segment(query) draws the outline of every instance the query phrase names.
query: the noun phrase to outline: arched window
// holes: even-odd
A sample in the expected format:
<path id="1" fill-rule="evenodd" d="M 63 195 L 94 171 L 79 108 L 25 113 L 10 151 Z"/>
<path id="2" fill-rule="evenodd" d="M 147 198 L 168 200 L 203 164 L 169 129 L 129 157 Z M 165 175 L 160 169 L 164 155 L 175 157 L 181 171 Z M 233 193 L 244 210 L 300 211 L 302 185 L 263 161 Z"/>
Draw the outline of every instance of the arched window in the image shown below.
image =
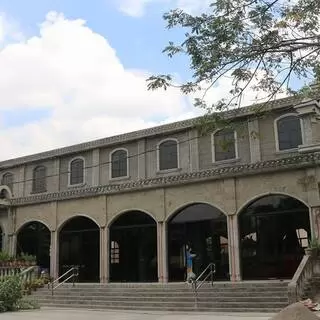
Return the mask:
<path id="1" fill-rule="evenodd" d="M 75 185 L 84 183 L 84 160 L 81 158 L 76 158 L 70 162 L 70 171 L 69 184 L 71 185 Z"/>
<path id="2" fill-rule="evenodd" d="M 293 115 L 287 115 L 289 116 L 282 117 L 276 120 L 277 128 L 276 126 L 277 137 L 277 141 L 278 151 L 287 150 L 298 148 L 298 146 L 302 144 L 302 138 L 301 121 L 297 116 Z"/>
<path id="3" fill-rule="evenodd" d="M 37 166 L 33 171 L 33 184 L 32 189 L 34 193 L 37 193 L 46 192 L 47 185 L 46 180 L 46 167 L 44 166 Z"/>
<path id="4" fill-rule="evenodd" d="M 12 173 L 8 172 L 6 173 L 2 176 L 1 183 L 1 185 L 4 185 L 7 186 L 12 192 L 13 188 L 13 183 L 14 177 Z"/>
<path id="5" fill-rule="evenodd" d="M 178 168 L 178 142 L 173 139 L 169 139 L 171 140 L 166 140 L 160 143 L 158 147 L 158 158 L 159 170 L 165 170 L 174 169 Z"/>
<path id="6" fill-rule="evenodd" d="M 237 158 L 236 139 L 236 132 L 232 129 L 227 128 L 218 131 L 213 134 L 213 162 L 218 161 L 228 160 Z"/>
<path id="7" fill-rule="evenodd" d="M 121 150 L 115 150 L 111 155 L 111 178 L 127 177 L 128 175 L 128 154 L 127 150 L 123 149 L 119 149 Z"/>

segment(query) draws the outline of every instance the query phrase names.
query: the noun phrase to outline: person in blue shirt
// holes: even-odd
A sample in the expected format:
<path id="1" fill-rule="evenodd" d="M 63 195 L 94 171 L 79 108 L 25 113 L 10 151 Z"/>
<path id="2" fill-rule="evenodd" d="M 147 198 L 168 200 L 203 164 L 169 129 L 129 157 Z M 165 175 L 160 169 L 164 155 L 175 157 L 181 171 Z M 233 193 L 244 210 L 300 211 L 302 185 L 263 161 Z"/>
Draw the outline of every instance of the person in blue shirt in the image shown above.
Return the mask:
<path id="1" fill-rule="evenodd" d="M 196 276 L 193 271 L 193 259 L 196 255 L 197 254 L 193 254 L 192 251 L 191 247 L 188 245 L 186 245 L 186 257 L 187 275 L 187 282 L 190 282 L 196 278 Z"/>

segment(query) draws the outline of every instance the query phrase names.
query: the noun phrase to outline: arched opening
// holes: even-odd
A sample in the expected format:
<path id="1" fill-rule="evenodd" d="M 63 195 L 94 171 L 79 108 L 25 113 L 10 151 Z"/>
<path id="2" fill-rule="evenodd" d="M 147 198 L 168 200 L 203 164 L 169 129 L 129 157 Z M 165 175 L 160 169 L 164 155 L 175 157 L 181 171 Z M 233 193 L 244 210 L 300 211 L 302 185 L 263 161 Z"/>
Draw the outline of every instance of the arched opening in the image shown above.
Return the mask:
<path id="1" fill-rule="evenodd" d="M 110 254 L 110 280 L 117 282 L 153 282 L 158 280 L 157 271 L 157 223 L 147 214 L 140 211 L 130 211 L 119 216 L 112 224 L 110 228 L 110 246 L 109 250 Z"/>
<path id="2" fill-rule="evenodd" d="M 40 222 L 36 221 L 32 221 L 24 225 L 19 231 L 17 235 L 17 256 L 23 253 L 36 256 L 37 264 L 40 268 L 49 270 L 50 266 L 50 252 L 51 236 L 50 231 L 47 226 Z"/>
<path id="3" fill-rule="evenodd" d="M 59 233 L 59 274 L 61 275 L 70 269 L 71 267 L 76 266 L 79 268 L 79 282 L 99 282 L 100 276 L 100 233 L 99 226 L 89 218 L 81 216 L 77 216 L 69 220 L 64 224 Z"/>
<path id="4" fill-rule="evenodd" d="M 240 240 L 241 263 L 242 269 L 242 277 L 244 280 L 257 279 L 268 279 L 277 278 L 283 279 L 292 278 L 304 254 L 304 250 L 308 245 L 308 240 L 311 236 L 309 212 L 308 207 L 298 200 L 289 196 L 281 195 L 269 195 L 261 198 L 253 202 L 243 209 L 239 216 Z"/>
<path id="5" fill-rule="evenodd" d="M 187 253 L 186 255 L 187 246 L 191 248 L 191 252 L 196 255 L 193 260 L 193 272 L 198 276 L 212 261 L 216 266 L 216 280 L 229 280 L 228 236 L 227 219 L 225 215 L 218 209 L 208 204 L 199 203 L 190 205 L 181 210 L 168 221 L 168 251 L 169 281 L 185 281 L 187 276 Z"/>

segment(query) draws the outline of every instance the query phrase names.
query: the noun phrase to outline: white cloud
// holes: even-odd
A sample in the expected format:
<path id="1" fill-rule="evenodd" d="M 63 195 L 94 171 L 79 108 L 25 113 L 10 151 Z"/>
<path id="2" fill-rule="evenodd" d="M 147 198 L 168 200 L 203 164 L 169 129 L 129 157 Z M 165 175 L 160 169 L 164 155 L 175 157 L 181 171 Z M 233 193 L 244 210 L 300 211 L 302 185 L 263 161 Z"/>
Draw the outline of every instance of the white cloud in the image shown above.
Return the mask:
<path id="1" fill-rule="evenodd" d="M 134 17 L 139 17 L 143 16 L 145 12 L 147 7 L 153 4 L 161 3 L 161 4 L 165 5 L 165 10 L 173 9 L 178 8 L 182 9 L 187 12 L 195 14 L 203 12 L 207 10 L 212 0 L 114 0 L 114 3 L 118 6 L 119 10 L 128 15 Z"/>
<path id="2" fill-rule="evenodd" d="M 4 121 L 0 117 L 0 143 L 1 147 L 0 160 L 45 150 L 97 138 L 152 126 L 166 119 L 175 119 L 191 111 L 185 100 L 176 90 L 148 92 L 145 80 L 149 72 L 142 70 L 126 70 L 113 49 L 105 38 L 88 28 L 83 20 L 68 20 L 63 15 L 52 12 L 47 15 L 45 22 L 40 25 L 40 35 L 25 40 L 5 45 L 0 51 L 0 114 L 10 110 L 22 111 L 50 109 L 50 117 L 36 120 L 10 128 L 4 127 Z"/>
<path id="3" fill-rule="evenodd" d="M 202 112 L 191 107 L 186 98 L 181 96 L 178 90 L 167 90 L 147 91 L 145 78 L 150 74 L 144 70 L 132 70 L 124 68 L 115 51 L 105 38 L 89 29 L 83 20 L 68 20 L 61 14 L 50 12 L 40 26 L 39 35 L 4 45 L 0 52 L 0 144 L 1 148 L 0 160 L 43 151 L 59 147 L 170 122 L 190 118 Z M 40 118 L 10 127 L 5 126 L 5 113 L 10 110 L 26 113 L 47 110 L 49 115 L 45 118 Z M 219 100 L 227 94 L 231 87 L 232 78 L 224 78 L 206 95 L 208 103 Z M 243 104 L 251 103 L 252 93 L 248 93 Z"/>
<path id="4" fill-rule="evenodd" d="M 209 6 L 213 1 L 211 0 L 177 0 L 175 6 L 178 8 L 180 8 L 189 13 L 200 13 L 204 12 L 208 10 Z"/>
<path id="5" fill-rule="evenodd" d="M 136 17 L 140 17 L 144 15 L 146 7 L 150 4 L 165 2 L 171 1 L 169 0 L 115 0 L 116 5 L 118 5 L 120 10 L 121 11 L 126 14 L 130 16 Z"/>

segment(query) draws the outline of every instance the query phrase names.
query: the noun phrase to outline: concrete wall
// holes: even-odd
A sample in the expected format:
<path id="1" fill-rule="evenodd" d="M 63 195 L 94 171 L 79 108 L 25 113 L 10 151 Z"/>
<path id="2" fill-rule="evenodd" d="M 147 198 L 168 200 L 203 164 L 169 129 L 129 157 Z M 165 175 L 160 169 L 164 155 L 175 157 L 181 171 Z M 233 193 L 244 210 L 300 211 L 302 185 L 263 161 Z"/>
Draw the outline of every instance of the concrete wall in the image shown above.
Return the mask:
<path id="1" fill-rule="evenodd" d="M 320 198 L 318 185 L 320 176 L 320 168 L 314 168 L 253 175 L 245 177 L 222 179 L 204 182 L 198 182 L 172 187 L 160 188 L 92 197 L 23 206 L 19 206 L 15 210 L 14 230 L 17 234 L 22 226 L 31 221 L 39 221 L 45 224 L 52 232 L 52 259 L 51 263 L 53 275 L 57 275 L 58 251 L 59 232 L 65 223 L 76 216 L 85 216 L 94 221 L 100 227 L 101 233 L 101 282 L 108 278 L 108 231 L 113 222 L 124 213 L 134 210 L 139 210 L 153 217 L 158 223 L 158 246 L 162 251 L 158 253 L 159 269 L 159 279 L 166 279 L 166 265 L 165 261 L 167 254 L 165 241 L 166 223 L 182 208 L 197 203 L 205 203 L 213 206 L 220 210 L 227 216 L 228 226 L 228 232 L 230 259 L 230 267 L 232 280 L 240 280 L 240 275 L 238 223 L 237 215 L 248 205 L 253 201 L 261 197 L 272 194 L 281 194 L 291 196 L 300 200 L 310 208 L 310 212 L 316 208 L 320 208 Z M 8 222 L 7 215 L 0 215 L 0 224 L 7 228 Z M 304 184 L 311 175 L 316 179 L 314 184 Z M 315 223 L 313 217 L 310 221 L 314 233 Z"/>
<path id="2" fill-rule="evenodd" d="M 13 189 L 14 198 L 32 195 L 32 180 L 34 168 L 38 165 L 46 166 L 48 175 L 47 188 L 47 193 L 69 190 L 74 187 L 68 185 L 69 181 L 69 162 L 77 156 L 85 158 L 85 184 L 76 188 L 110 184 L 169 175 L 173 174 L 189 172 L 223 166 L 228 166 L 275 159 L 287 157 L 298 152 L 277 152 L 274 129 L 274 120 L 285 112 L 279 112 L 270 113 L 254 122 L 247 123 L 247 119 L 242 119 L 240 124 L 236 124 L 238 152 L 238 159 L 230 161 L 212 162 L 212 143 L 211 134 L 197 138 L 198 134 L 195 129 L 183 131 L 169 135 L 159 135 L 104 148 L 96 149 L 67 156 L 36 162 L 1 170 L 0 177 L 8 171 L 13 173 L 15 181 Z M 173 138 L 179 140 L 179 169 L 159 172 L 157 166 L 157 146 L 159 142 L 168 138 Z M 110 153 L 117 148 L 127 148 L 129 153 L 129 177 L 122 179 L 110 179 Z M 315 143 L 320 143 L 320 121 L 313 117 L 310 121 L 309 140 Z M 251 134 L 252 127 L 256 130 L 256 139 L 252 139 Z M 309 114 L 302 117 L 310 117 Z"/>
<path id="3" fill-rule="evenodd" d="M 298 170 L 274 173 L 268 173 L 244 177 L 224 179 L 183 185 L 179 186 L 117 194 L 60 201 L 42 204 L 38 204 L 16 207 L 16 231 L 25 223 L 34 220 L 43 222 L 52 230 L 56 230 L 67 220 L 78 215 L 90 217 L 100 226 L 110 225 L 118 215 L 133 210 L 140 210 L 149 214 L 157 221 L 165 221 L 182 208 L 192 203 L 207 203 L 219 209 L 227 215 L 234 215 L 253 200 L 271 193 L 288 195 L 294 197 L 311 206 L 320 205 L 319 189 L 311 187 L 306 187 L 303 182 L 306 177 L 310 175 L 310 170 Z M 316 179 L 320 176 L 320 168 L 316 168 L 312 171 Z"/>

